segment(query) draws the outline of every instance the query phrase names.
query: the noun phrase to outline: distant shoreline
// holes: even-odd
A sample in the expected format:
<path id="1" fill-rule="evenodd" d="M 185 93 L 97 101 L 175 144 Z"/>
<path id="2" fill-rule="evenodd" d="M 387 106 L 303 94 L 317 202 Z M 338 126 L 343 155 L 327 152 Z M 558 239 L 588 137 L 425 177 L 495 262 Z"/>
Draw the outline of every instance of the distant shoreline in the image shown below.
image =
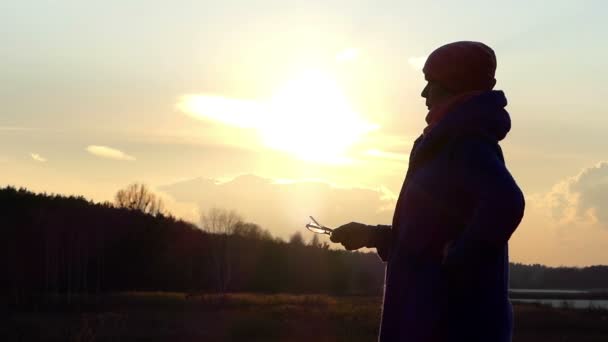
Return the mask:
<path id="1" fill-rule="evenodd" d="M 565 289 L 509 289 L 509 297 L 512 299 L 581 299 L 608 300 L 608 289 L 573 290 Z"/>

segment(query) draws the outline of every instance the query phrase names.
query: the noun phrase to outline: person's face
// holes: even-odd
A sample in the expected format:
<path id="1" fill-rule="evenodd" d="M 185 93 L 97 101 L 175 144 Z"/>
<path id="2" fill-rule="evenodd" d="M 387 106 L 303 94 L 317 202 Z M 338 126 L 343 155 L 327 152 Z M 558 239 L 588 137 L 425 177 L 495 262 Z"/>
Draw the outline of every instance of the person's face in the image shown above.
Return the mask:
<path id="1" fill-rule="evenodd" d="M 427 80 L 427 84 L 422 91 L 421 96 L 426 99 L 425 104 L 429 110 L 434 106 L 446 100 L 454 95 L 454 94 L 447 89 L 442 86 L 437 82 L 432 80 Z"/>

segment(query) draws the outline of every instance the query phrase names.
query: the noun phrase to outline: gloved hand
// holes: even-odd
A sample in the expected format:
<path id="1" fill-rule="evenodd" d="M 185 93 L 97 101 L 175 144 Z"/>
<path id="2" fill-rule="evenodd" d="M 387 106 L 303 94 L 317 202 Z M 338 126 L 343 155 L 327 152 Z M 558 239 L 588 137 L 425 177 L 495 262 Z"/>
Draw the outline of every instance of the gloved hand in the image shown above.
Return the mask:
<path id="1" fill-rule="evenodd" d="M 377 229 L 375 227 L 355 222 L 351 222 L 334 229 L 334 230 L 330 238 L 331 242 L 340 243 L 348 250 L 355 250 L 364 247 L 372 247 L 373 239 Z"/>

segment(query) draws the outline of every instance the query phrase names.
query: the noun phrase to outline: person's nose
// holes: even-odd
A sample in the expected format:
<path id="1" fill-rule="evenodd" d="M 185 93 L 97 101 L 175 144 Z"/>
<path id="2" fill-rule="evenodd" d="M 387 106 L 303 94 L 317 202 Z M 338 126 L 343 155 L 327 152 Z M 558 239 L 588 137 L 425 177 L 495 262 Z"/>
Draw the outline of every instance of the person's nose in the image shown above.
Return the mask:
<path id="1" fill-rule="evenodd" d="M 428 86 L 429 88 L 428 82 L 427 84 L 423 89 L 421 93 L 421 97 L 426 98 L 427 98 L 428 94 Z"/>

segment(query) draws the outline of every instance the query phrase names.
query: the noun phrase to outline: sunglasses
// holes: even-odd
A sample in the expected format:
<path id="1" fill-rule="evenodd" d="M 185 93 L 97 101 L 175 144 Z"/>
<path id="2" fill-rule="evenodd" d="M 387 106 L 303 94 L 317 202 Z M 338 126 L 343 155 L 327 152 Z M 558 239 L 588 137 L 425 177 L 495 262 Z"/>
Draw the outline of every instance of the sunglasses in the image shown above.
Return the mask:
<path id="1" fill-rule="evenodd" d="M 331 235 L 333 231 L 333 229 L 324 226 L 320 224 L 311 216 L 309 216 L 311 220 L 311 222 L 307 224 L 306 223 L 306 228 L 311 231 L 318 234 L 324 234 Z"/>

